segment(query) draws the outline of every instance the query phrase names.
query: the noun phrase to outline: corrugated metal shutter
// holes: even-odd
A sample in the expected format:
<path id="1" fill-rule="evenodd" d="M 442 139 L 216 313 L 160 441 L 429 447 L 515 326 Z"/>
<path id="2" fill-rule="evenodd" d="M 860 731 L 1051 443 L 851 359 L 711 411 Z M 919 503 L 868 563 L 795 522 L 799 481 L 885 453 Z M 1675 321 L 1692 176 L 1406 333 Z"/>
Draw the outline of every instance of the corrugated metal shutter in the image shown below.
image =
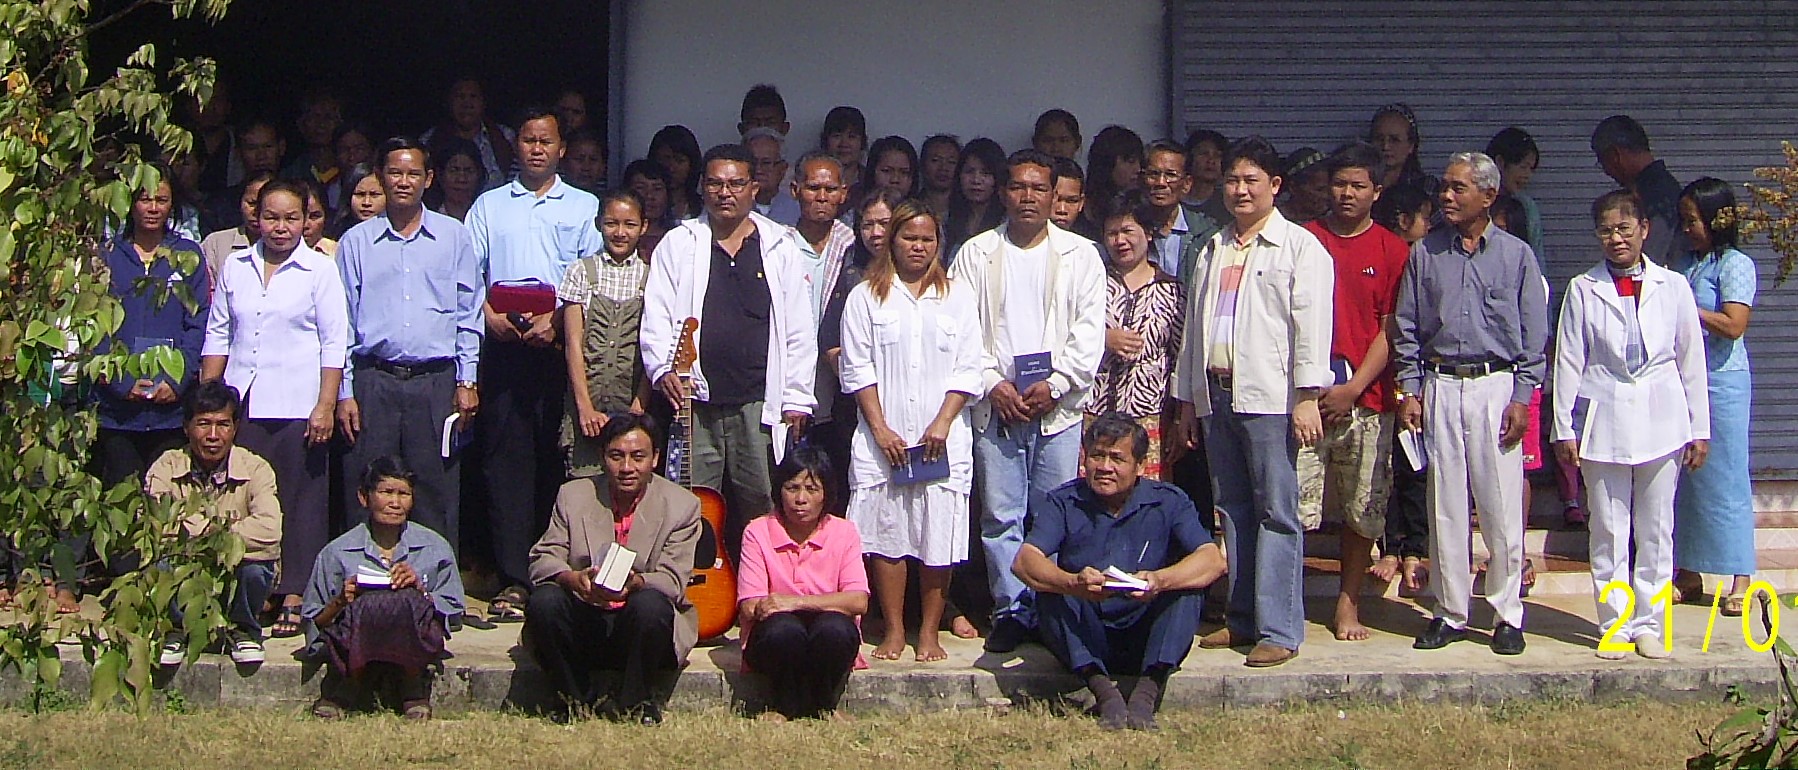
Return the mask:
<path id="1" fill-rule="evenodd" d="M 1753 168 L 1782 163 L 1779 141 L 1798 136 L 1798 2 L 1232 2 L 1171 0 L 1171 113 L 1180 137 L 1192 128 L 1212 128 L 1234 137 L 1258 132 L 1284 150 L 1307 144 L 1325 150 L 1363 133 L 1374 109 L 1387 102 L 1406 101 L 1417 113 L 1425 169 L 1438 174 L 1450 153 L 1483 149 L 1493 133 L 1512 124 L 1533 134 L 1543 154 L 1530 190 L 1542 210 L 1549 276 L 1558 296 L 1567 279 L 1600 259 L 1590 231 L 1589 202 L 1615 185 L 1599 171 L 1589 145 L 1590 130 L 1608 114 L 1629 113 L 1647 128 L 1657 154 L 1683 183 L 1708 174 L 1736 183 L 1751 181 Z M 1798 477 L 1798 306 L 1790 287 L 1772 287 L 1773 255 L 1765 247 L 1747 249 L 1761 263 L 1763 280 L 1749 339 L 1756 377 L 1752 461 L 1758 477 Z"/>

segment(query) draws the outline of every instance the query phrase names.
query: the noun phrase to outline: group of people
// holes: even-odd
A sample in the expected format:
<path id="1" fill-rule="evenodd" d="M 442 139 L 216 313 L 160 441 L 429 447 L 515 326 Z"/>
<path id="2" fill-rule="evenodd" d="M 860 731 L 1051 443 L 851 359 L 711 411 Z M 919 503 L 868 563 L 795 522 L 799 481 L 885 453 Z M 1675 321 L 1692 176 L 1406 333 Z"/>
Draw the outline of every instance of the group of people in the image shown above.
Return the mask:
<path id="1" fill-rule="evenodd" d="M 332 717 L 354 704 L 371 664 L 396 670 L 405 713 L 429 717 L 427 670 L 453 630 L 523 621 L 526 644 L 567 704 L 659 722 L 658 694 L 700 638 L 692 572 L 728 560 L 735 568 L 744 665 L 773 679 L 770 719 L 831 714 L 851 669 L 862 666 L 860 618 L 876 605 L 886 627 L 870 658 L 946 659 L 939 633 L 980 634 L 947 597 L 977 539 L 992 607 L 984 648 L 1000 654 L 1037 639 L 1092 689 L 1105 727 L 1151 729 L 1162 686 L 1192 647 L 1237 649 L 1254 668 L 1291 661 L 1304 644 L 1303 537 L 1326 520 L 1340 522 L 1343 579 L 1330 626 L 1337 640 L 1367 639 L 1358 604 L 1366 578 L 1434 583 L 1435 614 L 1414 645 L 1434 650 L 1468 635 L 1472 522 L 1487 541 L 1485 596 L 1498 613 L 1490 644 L 1501 655 L 1524 651 L 1526 469 L 1542 464 L 1546 425 L 1567 523 L 1591 528 L 1594 589 L 1621 579 L 1646 598 L 1670 582 L 1682 599 L 1701 593 L 1700 572 L 1737 576 L 1723 607 L 1738 612 L 1754 563 L 1747 457 L 1748 365 L 1742 342 L 1755 292 L 1754 264 L 1737 249 L 1729 185 L 1708 177 L 1681 188 L 1625 115 L 1598 124 L 1592 150 L 1620 188 L 1591 207 L 1602 262 L 1567 285 L 1554 324 L 1541 261 L 1541 216 L 1524 190 L 1541 154 L 1516 127 L 1426 174 L 1415 115 L 1401 104 L 1380 108 L 1360 139 L 1326 153 L 1204 131 L 1151 143 L 1116 125 L 1085 141 L 1072 113 L 1044 112 L 1029 147 L 1007 154 L 991 139 L 870 137 L 860 110 L 832 109 L 817 144 L 789 164 L 787 107 L 773 85 L 744 95 L 736 142 L 701 151 L 690 129 L 666 126 L 611 189 L 578 92 L 505 126 L 487 116 L 476 81 L 451 88 L 447 121 L 420 137 L 373 142 L 326 94 L 307 95 L 297 126 L 306 146 L 283 173 L 281 131 L 263 120 L 228 127 L 223 94 L 195 112 L 196 142 L 134 206 L 103 255 L 126 316 L 113 344 L 178 348 L 190 364 L 184 378 L 101 384 L 98 467 L 109 483 L 144 477 L 152 494 L 208 493 L 246 543 L 226 642 L 238 662 L 260 661 L 264 601 L 276 636 L 306 634 L 334 672 L 314 712 Z M 484 557 L 497 588 L 484 618 L 466 612 L 458 565 Z M 1665 656 L 1657 612 L 1642 599 L 1620 633 L 1645 657 Z M 144 277 L 191 290 L 198 309 L 143 297 Z M 686 484 L 722 494 L 726 523 L 714 532 Z M 1227 582 L 1221 628 L 1199 637 L 1209 587 Z M 908 635 L 906 593 L 915 578 L 922 607 Z M 211 184 L 218 204 L 198 211 L 188 193 Z M 165 663 L 192 655 L 185 638 L 169 639 Z M 1598 612 L 1610 624 L 1626 605 L 1615 595 Z"/>

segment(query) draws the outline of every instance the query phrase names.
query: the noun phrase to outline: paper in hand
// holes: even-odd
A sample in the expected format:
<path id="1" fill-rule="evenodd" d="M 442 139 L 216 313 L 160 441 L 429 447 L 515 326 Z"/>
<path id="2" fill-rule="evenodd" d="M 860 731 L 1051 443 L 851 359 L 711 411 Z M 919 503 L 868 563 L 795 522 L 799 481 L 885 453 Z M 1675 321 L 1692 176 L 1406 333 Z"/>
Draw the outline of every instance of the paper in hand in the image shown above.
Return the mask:
<path id="1" fill-rule="evenodd" d="M 1140 591 L 1147 590 L 1149 586 L 1147 582 L 1121 570 L 1115 566 L 1109 566 L 1102 572 L 1106 580 L 1102 587 L 1110 590 L 1125 591 Z"/>

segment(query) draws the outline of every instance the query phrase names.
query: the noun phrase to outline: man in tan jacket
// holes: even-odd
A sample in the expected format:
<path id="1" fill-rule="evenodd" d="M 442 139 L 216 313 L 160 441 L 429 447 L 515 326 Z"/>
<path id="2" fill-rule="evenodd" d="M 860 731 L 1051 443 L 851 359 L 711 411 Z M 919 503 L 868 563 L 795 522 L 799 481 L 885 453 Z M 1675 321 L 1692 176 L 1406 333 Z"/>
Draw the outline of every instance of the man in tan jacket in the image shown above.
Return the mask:
<path id="1" fill-rule="evenodd" d="M 227 526 L 244 541 L 245 553 L 235 572 L 235 586 L 226 615 L 232 624 L 224 642 L 231 659 L 240 666 L 263 663 L 262 630 L 256 618 L 274 583 L 282 536 L 282 511 L 278 500 L 275 472 L 264 459 L 234 443 L 242 406 L 238 390 L 219 381 L 208 381 L 189 388 L 183 400 L 187 447 L 165 451 L 146 472 L 146 493 L 153 497 L 183 500 L 200 495 L 207 501 L 204 510 L 184 522 L 189 534 L 199 534 L 214 526 Z M 187 656 L 188 638 L 179 631 L 165 640 L 159 660 L 163 666 L 178 666 Z"/>
<path id="2" fill-rule="evenodd" d="M 655 678 L 676 673 L 697 640 L 697 613 L 684 595 L 701 532 L 699 498 L 653 471 L 660 460 L 652 418 L 623 412 L 612 416 L 599 437 L 606 474 L 576 479 L 562 485 L 546 532 L 531 550 L 530 579 L 534 585 L 524 632 L 528 647 L 566 703 L 592 706 L 596 713 L 612 717 L 628 716 L 648 725 L 661 722 L 661 710 L 654 700 Z M 614 542 L 636 553 L 628 575 L 617 592 L 599 585 L 595 573 Z M 618 672 L 608 692 L 601 692 L 593 681 L 596 670 Z"/>

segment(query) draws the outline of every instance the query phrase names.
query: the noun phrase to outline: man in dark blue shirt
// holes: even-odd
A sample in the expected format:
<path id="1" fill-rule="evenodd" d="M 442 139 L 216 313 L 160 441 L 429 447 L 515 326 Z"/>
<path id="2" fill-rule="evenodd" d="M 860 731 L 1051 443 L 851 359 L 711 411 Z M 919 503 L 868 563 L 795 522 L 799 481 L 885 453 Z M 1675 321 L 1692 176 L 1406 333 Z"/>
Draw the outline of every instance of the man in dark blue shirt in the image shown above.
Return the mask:
<path id="1" fill-rule="evenodd" d="M 1116 412 L 1095 419 L 1083 434 L 1082 477 L 1051 491 L 1032 512 L 1034 520 L 1011 570 L 1038 595 L 1037 606 L 1042 642 L 1071 670 L 1082 677 L 1097 700 L 1103 729 L 1155 729 L 1154 713 L 1165 681 L 1188 654 L 1199 624 L 1202 590 L 1224 573 L 1226 563 L 1190 499 L 1176 486 L 1140 477 L 1150 437 L 1137 422 Z M 1121 674 L 1140 677 L 1127 702 L 1113 678 Z"/>

